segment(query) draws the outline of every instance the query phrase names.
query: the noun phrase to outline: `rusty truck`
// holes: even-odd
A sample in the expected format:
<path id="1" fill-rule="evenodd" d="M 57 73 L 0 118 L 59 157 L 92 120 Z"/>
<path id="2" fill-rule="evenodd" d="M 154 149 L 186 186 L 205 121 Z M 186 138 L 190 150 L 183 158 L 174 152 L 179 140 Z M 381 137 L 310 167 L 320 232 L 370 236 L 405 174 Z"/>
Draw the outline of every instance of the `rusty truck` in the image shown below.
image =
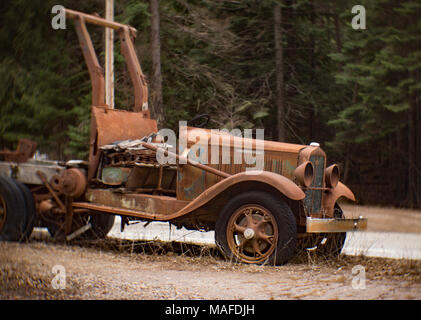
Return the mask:
<path id="1" fill-rule="evenodd" d="M 176 226 L 199 231 L 215 230 L 215 242 L 227 258 L 246 263 L 284 264 L 296 254 L 297 243 L 307 243 L 311 246 L 327 248 L 329 252 L 339 252 L 345 242 L 346 232 L 367 229 L 367 220 L 362 217 L 346 218 L 337 202 L 341 196 L 355 202 L 355 197 L 351 190 L 341 182 L 339 168 L 336 164 L 328 165 L 326 154 L 317 143 L 306 145 L 260 140 L 223 133 L 188 124 L 181 129 L 177 138 L 185 142 L 184 150 L 170 151 L 160 134 L 155 120 L 150 117 L 147 82 L 136 55 L 134 44 L 137 30 L 132 27 L 66 8 L 66 17 L 73 21 L 92 84 L 92 97 L 89 154 L 88 161 L 71 160 L 66 162 L 34 160 L 32 156 L 36 149 L 36 143 L 29 140 L 21 140 L 15 151 L 1 151 L 0 174 L 0 241 L 20 241 L 28 239 L 34 227 L 46 227 L 51 235 L 69 240 L 77 237 L 104 238 L 113 226 L 115 216 L 121 216 L 121 228 L 135 221 L 164 221 Z M 117 32 L 134 91 L 134 107 L 129 111 L 110 107 L 104 103 L 104 76 L 87 29 L 87 23 L 113 29 Z M 244 151 L 263 154 L 263 166 L 261 171 L 246 171 L 251 166 L 244 161 L 208 163 L 196 160 L 188 154 L 199 141 L 201 146 L 210 150 L 206 155 L 209 159 L 223 149 L 228 151 L 228 159 L 236 157 L 238 145 Z M 163 163 L 157 161 L 158 153 L 174 160 Z"/>

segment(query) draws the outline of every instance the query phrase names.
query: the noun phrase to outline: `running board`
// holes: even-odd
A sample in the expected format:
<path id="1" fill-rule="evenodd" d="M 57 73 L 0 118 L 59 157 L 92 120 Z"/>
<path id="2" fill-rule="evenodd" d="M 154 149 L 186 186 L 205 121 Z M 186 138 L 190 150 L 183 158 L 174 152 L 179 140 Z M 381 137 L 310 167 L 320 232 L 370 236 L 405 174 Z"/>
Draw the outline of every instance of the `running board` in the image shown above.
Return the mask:
<path id="1" fill-rule="evenodd" d="M 112 214 L 119 215 L 136 217 L 144 219 L 151 220 L 167 221 L 168 217 L 163 216 L 129 209 L 115 207 L 102 205 L 93 203 L 81 202 L 74 202 L 72 207 L 80 208 Z"/>

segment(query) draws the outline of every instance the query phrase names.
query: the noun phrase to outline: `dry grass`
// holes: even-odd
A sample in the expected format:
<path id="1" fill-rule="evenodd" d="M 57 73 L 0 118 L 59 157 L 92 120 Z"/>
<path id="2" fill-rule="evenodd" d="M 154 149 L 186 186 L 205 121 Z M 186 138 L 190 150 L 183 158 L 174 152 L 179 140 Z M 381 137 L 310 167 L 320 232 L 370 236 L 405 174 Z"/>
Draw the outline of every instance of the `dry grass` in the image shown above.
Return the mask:
<path id="1" fill-rule="evenodd" d="M 272 268 L 281 268 L 284 266 L 254 265 L 248 265 L 233 261 L 227 261 L 219 250 L 214 246 L 199 245 L 176 242 L 123 240 L 119 239 L 106 239 L 102 240 L 89 241 L 85 240 L 77 241 L 70 245 L 74 246 L 117 253 L 142 260 L 155 261 L 167 261 L 167 257 L 173 257 L 172 263 L 176 262 L 180 264 L 185 268 L 186 259 L 190 267 L 199 268 L 210 266 L 216 266 L 221 270 L 237 270 L 245 272 L 260 272 Z M 332 255 L 325 255 L 305 250 L 301 250 L 288 262 L 287 266 L 294 267 L 300 266 L 312 269 L 331 269 L 350 270 L 356 265 L 363 265 L 366 269 L 366 274 L 369 279 L 383 279 L 390 278 L 413 281 L 421 281 L 421 260 L 395 259 L 360 256 Z"/>
<path id="2" fill-rule="evenodd" d="M 248 265 L 225 260 L 215 247 L 156 241 L 137 241 L 108 239 L 98 241 L 79 241 L 69 244 L 57 241 L 32 241 L 26 244 L 0 243 L 0 299 L 130 299 L 134 298 L 157 299 L 189 299 L 202 298 L 208 295 L 222 299 L 226 296 L 230 299 L 237 298 L 237 292 L 246 293 L 241 283 L 261 294 L 271 293 L 264 299 L 288 298 L 293 299 L 325 297 L 329 299 L 343 298 L 342 288 L 351 288 L 352 268 L 356 265 L 365 266 L 367 279 L 381 286 L 411 286 L 408 298 L 420 298 L 416 288 L 411 284 L 421 283 L 421 261 L 401 260 L 343 256 L 323 256 L 303 251 L 295 256 L 288 264 L 282 266 Z M 51 288 L 51 267 L 57 263 L 66 265 L 69 275 L 67 289 L 58 291 Z M 210 294 L 203 288 L 203 280 L 213 284 L 208 288 L 214 290 Z M 233 293 L 223 293 L 226 287 L 237 286 Z M 405 289 L 400 288 L 399 295 L 406 294 Z M 378 294 L 370 292 L 369 298 Z"/>
<path id="3" fill-rule="evenodd" d="M 308 298 L 345 299 L 351 298 L 376 299 L 388 299 L 396 297 L 402 299 L 421 299 L 421 260 L 412 260 L 377 258 L 361 256 L 328 256 L 319 254 L 314 251 L 302 250 L 287 264 L 282 266 L 256 265 L 248 265 L 226 260 L 215 246 L 198 245 L 176 242 L 123 240 L 111 238 L 97 241 L 76 240 L 69 243 L 48 238 L 41 240 L 31 240 L 28 244 L 0 243 L 0 299 L 180 299 L 213 298 L 222 299 L 254 299 L 255 295 L 249 296 L 245 295 L 251 290 L 265 299 L 299 299 Z M 362 215 L 369 218 L 369 231 L 421 232 L 421 211 L 341 205 L 348 217 Z M 65 264 L 69 271 L 67 290 L 54 290 L 51 285 L 51 267 L 58 262 Z M 353 292 L 351 286 L 352 270 L 355 265 L 364 266 L 371 288 L 363 292 Z M 202 290 L 203 281 L 207 281 L 213 285 Z M 163 273 L 167 278 L 159 279 Z"/>

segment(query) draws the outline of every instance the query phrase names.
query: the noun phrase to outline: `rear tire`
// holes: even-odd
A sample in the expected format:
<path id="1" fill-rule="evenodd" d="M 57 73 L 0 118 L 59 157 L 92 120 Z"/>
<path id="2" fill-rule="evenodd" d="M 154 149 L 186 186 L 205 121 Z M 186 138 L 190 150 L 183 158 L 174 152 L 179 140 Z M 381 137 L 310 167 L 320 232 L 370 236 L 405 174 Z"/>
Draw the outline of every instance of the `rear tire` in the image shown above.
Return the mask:
<path id="1" fill-rule="evenodd" d="M 0 241 L 22 241 L 26 226 L 25 199 L 20 189 L 12 178 L 5 177 L 0 177 Z"/>
<path id="2" fill-rule="evenodd" d="M 25 226 L 24 231 L 22 236 L 22 240 L 28 240 L 34 228 L 36 220 L 36 211 L 35 202 L 32 194 L 28 187 L 22 183 L 18 181 L 14 181 L 20 190 L 25 202 Z"/>
<path id="3" fill-rule="evenodd" d="M 258 191 L 252 191 L 236 195 L 222 210 L 215 225 L 215 240 L 217 244 L 227 258 L 246 263 L 259 264 L 267 263 L 274 265 L 285 264 L 294 254 L 296 243 L 296 219 L 288 205 L 280 198 L 266 192 Z"/>

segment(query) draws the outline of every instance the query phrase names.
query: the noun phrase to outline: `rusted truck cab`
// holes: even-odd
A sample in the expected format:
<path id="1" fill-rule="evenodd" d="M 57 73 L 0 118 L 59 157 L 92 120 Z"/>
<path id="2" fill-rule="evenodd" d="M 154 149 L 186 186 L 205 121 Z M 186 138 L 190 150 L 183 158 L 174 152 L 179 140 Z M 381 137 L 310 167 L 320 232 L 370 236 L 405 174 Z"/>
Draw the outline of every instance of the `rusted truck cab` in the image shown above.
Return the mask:
<path id="1" fill-rule="evenodd" d="M 104 237 L 113 225 L 115 215 L 121 216 L 121 230 L 133 220 L 152 221 L 167 221 L 176 226 L 203 231 L 214 230 L 216 243 L 228 258 L 247 263 L 283 264 L 295 255 L 298 242 L 307 241 L 310 246 L 318 245 L 320 235 L 331 251 L 340 252 L 347 231 L 364 230 L 368 221 L 362 218 L 346 219 L 336 200 L 342 197 L 355 201 L 354 193 L 340 182 L 339 166 L 329 164 L 325 153 L 318 144 L 301 145 L 255 139 L 227 132 L 181 125 L 175 141 L 168 140 L 166 129 L 159 130 L 156 121 L 149 117 L 147 84 L 134 51 L 135 30 L 127 26 L 71 10 L 66 10 L 66 17 L 73 19 L 92 82 L 92 97 L 89 160 L 64 164 L 53 172 L 39 168 L 30 182 L 20 179 L 26 186 L 26 208 L 12 209 L 13 198 L 4 190 L 15 183 L 3 177 L 0 183 L 0 192 L 7 201 L 0 201 L 4 211 L 19 210 L 27 212 L 26 216 L 36 219 L 38 225 L 46 226 L 53 236 L 61 235 L 70 240 L 78 236 Z M 122 44 L 122 48 L 134 89 L 135 104 L 132 111 L 112 109 L 104 103 L 104 82 L 102 69 L 98 62 L 85 23 L 92 23 L 117 30 Z M 9 229 L 0 230 L 0 234 L 6 234 L 16 220 L 4 220 Z M 19 230 L 28 229 L 28 222 L 24 222 Z M 3 239 L 17 239 L 12 235 Z M 19 180 L 19 175 L 14 175 L 15 180 Z"/>

